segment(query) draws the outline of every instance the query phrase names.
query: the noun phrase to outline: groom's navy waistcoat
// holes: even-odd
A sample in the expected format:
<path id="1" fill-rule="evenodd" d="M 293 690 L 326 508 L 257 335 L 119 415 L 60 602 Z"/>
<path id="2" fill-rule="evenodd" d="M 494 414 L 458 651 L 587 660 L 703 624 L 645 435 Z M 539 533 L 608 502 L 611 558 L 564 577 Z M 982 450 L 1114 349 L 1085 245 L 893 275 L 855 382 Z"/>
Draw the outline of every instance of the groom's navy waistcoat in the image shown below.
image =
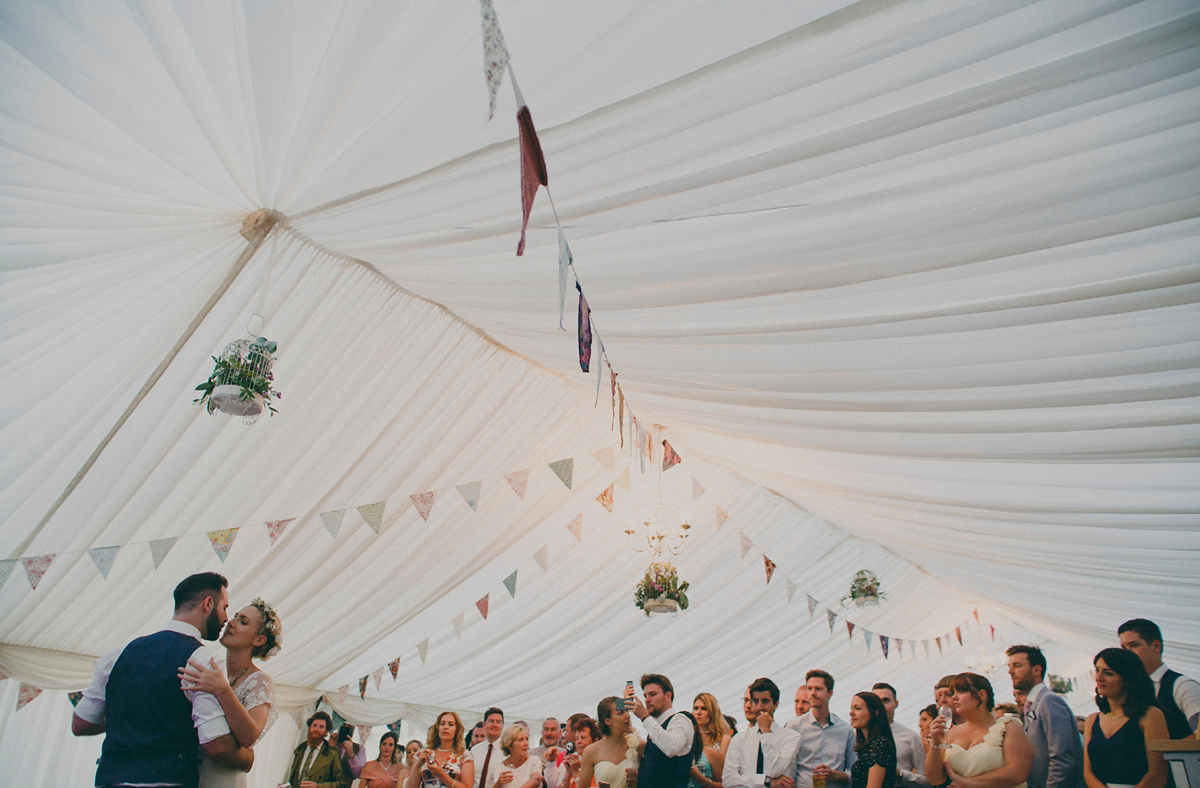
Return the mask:
<path id="1" fill-rule="evenodd" d="M 190 788 L 198 785 L 199 742 L 192 718 L 192 705 L 181 689 L 177 671 L 201 644 L 196 638 L 166 630 L 133 640 L 119 656 L 110 674 L 105 692 L 106 734 L 96 776 L 96 786 L 136 783 L 177 783 Z"/>
<path id="2" fill-rule="evenodd" d="M 638 784 L 640 788 L 685 788 L 690 778 L 690 770 L 695 758 L 692 751 L 677 757 L 668 757 L 651 741 L 647 741 L 638 776 Z M 665 729 L 673 715 L 660 721 L 660 725 Z M 683 715 L 694 722 L 688 712 L 675 712 Z"/>

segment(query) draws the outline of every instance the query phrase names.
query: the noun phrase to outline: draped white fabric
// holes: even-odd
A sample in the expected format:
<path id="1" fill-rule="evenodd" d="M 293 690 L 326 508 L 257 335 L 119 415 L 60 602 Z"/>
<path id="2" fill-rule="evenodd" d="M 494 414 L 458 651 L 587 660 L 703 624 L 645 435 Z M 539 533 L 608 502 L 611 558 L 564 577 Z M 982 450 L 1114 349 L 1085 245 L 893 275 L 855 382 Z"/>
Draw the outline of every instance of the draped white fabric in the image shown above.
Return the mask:
<path id="1" fill-rule="evenodd" d="M 558 3 L 497 0 L 497 14 L 547 158 L 554 204 L 623 393 L 644 425 L 658 424 L 685 461 L 662 476 L 668 522 L 694 525 L 677 566 L 692 585 L 689 611 L 649 620 L 630 603 L 647 556 L 630 551 L 623 530 L 655 514 L 657 483 L 612 430 L 607 370 L 595 410 L 595 376 L 579 373 L 573 332 L 558 331 L 556 210 L 539 191 L 524 257 L 515 257 L 521 200 L 510 74 L 488 124 L 477 3 L 41 1 L 0 4 L 0 558 L 57 555 L 35 591 L 18 562 L 0 592 L 0 722 L 0 769 L 24 784 L 89 785 L 98 743 L 69 737 L 66 690 L 83 688 L 94 656 L 170 617 L 170 588 L 189 572 L 226 573 L 235 605 L 262 594 L 282 611 L 286 648 L 265 667 L 286 690 L 286 718 L 261 746 L 252 784 L 273 786 L 298 734 L 297 722 L 322 693 L 356 722 L 428 724 L 436 710 L 503 706 L 512 718 L 579 712 L 648 669 L 670 674 L 682 703 L 711 690 L 733 715 L 747 680 L 769 674 L 790 691 L 808 667 L 836 667 L 839 707 L 877 679 L 896 684 L 909 723 L 939 675 L 986 662 L 1016 640 L 1043 644 L 1056 674 L 1080 676 L 1123 619 L 1146 615 L 1164 627 L 1168 664 L 1199 674 L 1200 530 L 1200 7 L 1185 0 L 999 0 Z M 279 348 L 280 414 L 248 427 L 190 404 L 216 355 L 258 312 Z M 202 319 L 192 325 L 247 250 L 241 221 L 260 207 L 285 217 Z M 917 642 L 943 636 L 965 622 L 964 646 L 886 660 L 861 630 Z M 840 605 L 855 571 L 874 570 L 889 596 L 875 609 Z M 144 396 L 52 517 L 41 522 L 141 391 Z M 400 656 L 400 675 L 357 699 L 357 681 Z M 628 466 L 633 480 L 609 514 L 594 499 Z M 204 532 L 241 526 L 227 561 L 219 562 Z M 379 535 L 354 509 L 388 500 Z M 86 551 L 120 545 L 106 580 Z M 519 499 L 502 475 L 530 468 L 529 491 Z M 19 681 L 47 691 L 16 712 Z M 452 488 L 481 480 L 477 512 Z M 575 458 L 570 490 L 546 465 Z M 179 538 L 156 569 L 148 542 Z M 408 498 L 437 490 L 428 522 Z M 296 517 L 273 545 L 262 522 Z M 319 514 L 348 509 L 336 538 Z M 613 447 L 615 470 L 590 455 Z M 583 513 L 582 540 L 565 527 Z M 779 566 L 767 585 L 763 555 Z"/>

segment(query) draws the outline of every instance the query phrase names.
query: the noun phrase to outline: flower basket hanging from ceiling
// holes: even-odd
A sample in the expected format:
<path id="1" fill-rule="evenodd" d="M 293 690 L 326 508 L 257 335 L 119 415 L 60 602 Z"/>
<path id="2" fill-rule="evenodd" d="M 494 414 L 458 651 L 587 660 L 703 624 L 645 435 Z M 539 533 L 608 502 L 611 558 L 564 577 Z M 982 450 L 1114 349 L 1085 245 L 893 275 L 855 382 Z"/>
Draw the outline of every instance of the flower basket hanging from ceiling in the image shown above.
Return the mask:
<path id="1" fill-rule="evenodd" d="M 635 605 L 649 616 L 652 613 L 664 613 L 687 609 L 689 603 L 686 593 L 689 586 L 687 581 L 680 581 L 677 571 L 673 565 L 667 562 L 653 562 L 649 567 L 635 591 Z"/>
<path id="2" fill-rule="evenodd" d="M 851 585 L 850 592 L 841 601 L 843 605 L 851 601 L 857 606 L 875 605 L 886 598 L 886 594 L 880 588 L 879 582 L 874 573 L 868 570 L 861 570 L 856 573 Z"/>
<path id="3" fill-rule="evenodd" d="M 276 411 L 271 399 L 281 399 L 281 394 L 273 389 L 273 366 L 277 344 L 262 336 L 254 340 L 240 339 L 230 342 L 218 357 L 214 357 L 215 368 L 206 382 L 195 388 L 203 394 L 193 402 L 205 404 L 210 415 L 217 411 L 242 417 L 243 423 L 253 424 L 265 408 L 273 415 Z"/>

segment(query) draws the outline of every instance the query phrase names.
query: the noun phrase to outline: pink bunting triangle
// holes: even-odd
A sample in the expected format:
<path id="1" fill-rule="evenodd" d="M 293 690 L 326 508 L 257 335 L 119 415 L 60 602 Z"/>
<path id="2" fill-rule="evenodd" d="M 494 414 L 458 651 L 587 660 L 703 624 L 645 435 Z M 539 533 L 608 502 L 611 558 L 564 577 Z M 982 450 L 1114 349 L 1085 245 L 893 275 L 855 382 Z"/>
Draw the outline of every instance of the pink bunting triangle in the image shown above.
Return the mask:
<path id="1" fill-rule="evenodd" d="M 485 621 L 488 615 L 489 599 L 490 594 L 486 594 L 476 602 L 476 606 Z"/>
<path id="2" fill-rule="evenodd" d="M 339 702 L 344 703 L 348 695 L 349 689 L 349 685 L 343 685 L 337 689 Z"/>
<path id="3" fill-rule="evenodd" d="M 526 491 L 529 474 L 528 469 L 521 470 L 509 473 L 504 476 L 518 497 L 523 500 Z"/>
<path id="4" fill-rule="evenodd" d="M 409 495 L 422 519 L 427 521 L 434 503 L 436 494 L 436 490 L 432 490 L 424 493 Z"/>
<path id="5" fill-rule="evenodd" d="M 895 647 L 897 652 L 898 658 L 903 658 L 903 639 L 898 637 L 892 638 Z"/>
<path id="6" fill-rule="evenodd" d="M 610 514 L 613 510 L 613 505 L 614 485 L 610 484 L 607 488 L 598 495 L 596 499 Z"/>
<path id="7" fill-rule="evenodd" d="M 854 623 L 850 621 L 845 621 L 848 633 L 848 638 L 852 638 L 852 634 L 855 627 Z"/>
<path id="8" fill-rule="evenodd" d="M 16 707 L 16 711 L 19 711 L 42 693 L 42 689 L 20 682 L 19 691 Z"/>
<path id="9" fill-rule="evenodd" d="M 772 561 L 764 554 L 763 557 L 765 567 L 766 581 L 768 585 L 776 568 L 776 564 Z"/>
<path id="10" fill-rule="evenodd" d="M 388 663 L 388 667 L 390 671 L 394 681 L 397 680 L 398 675 L 398 671 L 400 663 L 400 658 L 397 658 Z"/>
<path id="11" fill-rule="evenodd" d="M 665 439 L 662 442 L 663 447 L 662 470 L 665 471 L 681 462 L 681 458 Z"/>
<path id="12" fill-rule="evenodd" d="M 957 638 L 959 645 L 963 645 L 963 640 L 961 631 L 961 627 L 955 627 L 955 634 Z"/>
<path id="13" fill-rule="evenodd" d="M 827 609 L 827 618 L 831 634 L 832 634 L 837 615 L 833 610 Z"/>
<path id="14" fill-rule="evenodd" d="M 716 506 L 715 508 L 716 516 L 716 526 L 718 530 L 729 520 L 729 517 L 720 506 Z"/>
<path id="15" fill-rule="evenodd" d="M 582 513 L 579 513 L 567 526 L 568 528 L 578 541 L 582 542 L 582 532 L 583 522 Z"/>
<path id="16" fill-rule="evenodd" d="M 519 136 L 519 143 L 521 166 L 521 186 L 522 220 L 521 233 L 517 251 L 518 257 L 524 254 L 526 229 L 536 193 L 539 185 L 548 185 L 548 175 L 544 158 L 528 106 L 522 106 L 517 113 Z"/>
<path id="17" fill-rule="evenodd" d="M 989 625 L 991 638 L 992 641 L 995 641 L 995 629 L 994 625 Z"/>
<path id="18" fill-rule="evenodd" d="M 452 621 L 456 634 L 456 638 L 461 638 L 461 636 L 465 622 L 465 614 L 460 612 Z"/>
<path id="19" fill-rule="evenodd" d="M 693 500 L 697 499 L 703 495 L 705 491 L 703 487 L 693 475 Z"/>
<path id="20" fill-rule="evenodd" d="M 33 590 L 35 590 L 56 557 L 55 553 L 37 556 L 25 557 L 21 559 L 29 582 Z"/>
<path id="21" fill-rule="evenodd" d="M 225 561 L 231 549 L 237 534 L 240 528 L 230 528 L 206 532 L 208 538 L 217 556 L 222 563 Z"/>
<path id="22" fill-rule="evenodd" d="M 285 520 L 270 521 L 266 522 L 267 530 L 272 547 L 282 535 L 287 525 L 292 522 L 295 518 L 283 519 Z"/>
<path id="23" fill-rule="evenodd" d="M 386 667 L 381 667 L 374 671 L 372 674 L 377 691 L 380 691 L 381 687 L 382 676 L 386 670 Z"/>

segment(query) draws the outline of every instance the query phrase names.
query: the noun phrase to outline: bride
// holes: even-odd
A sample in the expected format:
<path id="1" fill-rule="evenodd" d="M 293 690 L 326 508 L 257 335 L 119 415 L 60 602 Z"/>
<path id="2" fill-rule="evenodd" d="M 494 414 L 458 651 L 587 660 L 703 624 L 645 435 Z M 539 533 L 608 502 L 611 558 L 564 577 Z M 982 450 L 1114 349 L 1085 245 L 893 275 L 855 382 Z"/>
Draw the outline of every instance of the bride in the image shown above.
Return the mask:
<path id="1" fill-rule="evenodd" d="M 1013 715 L 1005 714 L 997 718 L 993 715 L 994 696 L 991 684 L 985 677 L 974 673 L 960 673 L 953 678 L 951 706 L 964 721 L 946 731 L 944 720 L 939 717 L 930 724 L 930 741 L 933 746 L 926 749 L 926 775 L 932 785 L 940 786 L 948 782 L 960 788 L 1024 788 L 1033 760 L 1033 749 L 1020 723 Z M 939 747 L 944 742 L 950 746 L 946 749 Z"/>
<path id="2" fill-rule="evenodd" d="M 576 787 L 581 788 L 590 788 L 594 777 L 597 786 L 612 788 L 623 788 L 636 785 L 641 743 L 632 729 L 629 711 L 616 711 L 617 698 L 610 696 L 599 702 L 597 709 L 597 720 L 602 738 L 584 750 Z"/>
<path id="3" fill-rule="evenodd" d="M 208 668 L 191 660 L 178 672 L 184 688 L 207 692 L 217 697 L 237 743 L 244 747 L 251 748 L 276 719 L 272 678 L 251 662 L 256 657 L 264 661 L 278 653 L 281 647 L 281 622 L 275 610 L 260 598 L 255 598 L 229 621 L 219 641 L 227 649 L 226 668 L 223 672 L 213 659 Z M 200 788 L 243 788 L 249 783 L 244 771 L 221 766 L 205 758 L 200 765 Z"/>

